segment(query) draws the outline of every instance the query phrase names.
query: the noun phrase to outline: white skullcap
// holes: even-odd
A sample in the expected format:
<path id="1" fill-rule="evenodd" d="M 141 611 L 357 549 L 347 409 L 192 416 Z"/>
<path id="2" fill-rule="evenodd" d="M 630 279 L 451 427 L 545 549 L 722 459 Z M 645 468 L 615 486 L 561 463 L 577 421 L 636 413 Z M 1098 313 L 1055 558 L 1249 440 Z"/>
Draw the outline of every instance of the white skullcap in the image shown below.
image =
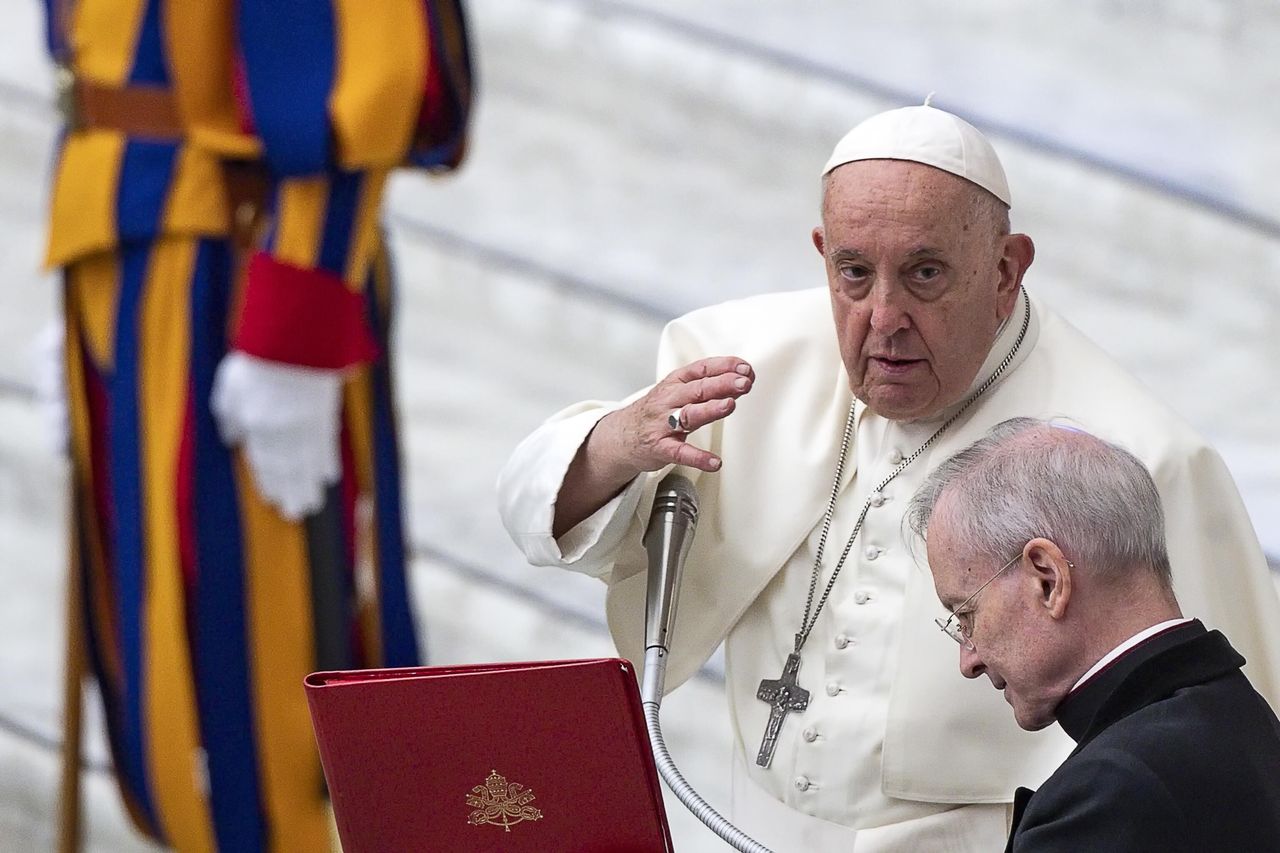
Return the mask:
<path id="1" fill-rule="evenodd" d="M 1007 205 L 1012 202 L 1005 173 L 993 148 L 980 131 L 956 115 L 925 105 L 900 108 L 872 116 L 850 130 L 836 145 L 822 172 L 824 176 L 837 167 L 853 161 L 887 159 L 919 162 L 959 176 L 987 190 Z"/>

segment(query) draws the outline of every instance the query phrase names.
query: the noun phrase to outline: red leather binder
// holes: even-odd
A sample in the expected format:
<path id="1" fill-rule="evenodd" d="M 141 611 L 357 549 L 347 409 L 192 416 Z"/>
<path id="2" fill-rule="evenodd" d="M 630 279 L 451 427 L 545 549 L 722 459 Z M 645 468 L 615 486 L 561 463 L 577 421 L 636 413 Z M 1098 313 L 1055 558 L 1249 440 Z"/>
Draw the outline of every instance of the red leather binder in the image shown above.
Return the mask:
<path id="1" fill-rule="evenodd" d="M 621 658 L 313 673 L 305 679 L 305 690 L 344 853 L 398 853 L 404 851 L 535 853 L 666 853 L 672 849 L 658 778 L 649 745 L 633 665 Z"/>

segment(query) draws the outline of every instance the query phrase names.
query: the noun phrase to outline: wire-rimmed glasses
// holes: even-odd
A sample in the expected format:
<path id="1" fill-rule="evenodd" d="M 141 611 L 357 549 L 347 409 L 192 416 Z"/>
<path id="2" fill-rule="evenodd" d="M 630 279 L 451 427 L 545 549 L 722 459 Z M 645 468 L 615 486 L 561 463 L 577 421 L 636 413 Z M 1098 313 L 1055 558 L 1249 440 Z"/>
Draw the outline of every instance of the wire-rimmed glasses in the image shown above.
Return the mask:
<path id="1" fill-rule="evenodd" d="M 971 616 L 973 612 L 966 612 L 965 608 L 993 581 L 1018 561 L 1022 555 L 1022 550 L 1016 554 L 956 608 L 952 609 L 950 616 L 945 621 L 935 618 L 935 622 L 941 630 L 968 651 L 972 651 L 976 649 L 971 636 L 973 626 L 964 624 L 965 618 Z"/>

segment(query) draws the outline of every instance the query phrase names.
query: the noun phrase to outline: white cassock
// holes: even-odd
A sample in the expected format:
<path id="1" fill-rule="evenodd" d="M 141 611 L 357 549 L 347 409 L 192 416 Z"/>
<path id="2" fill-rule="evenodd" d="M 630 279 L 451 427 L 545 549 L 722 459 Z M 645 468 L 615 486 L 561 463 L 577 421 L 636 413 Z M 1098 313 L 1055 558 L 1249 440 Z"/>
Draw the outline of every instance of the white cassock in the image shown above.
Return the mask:
<path id="1" fill-rule="evenodd" d="M 973 385 L 978 386 L 1008 354 L 1029 311 L 1026 336 L 1005 374 L 937 442 L 876 496 L 870 492 L 899 462 L 923 444 L 955 409 L 926 422 L 896 423 L 861 407 L 819 579 L 819 596 L 868 496 L 873 499 L 864 525 L 802 654 L 798 683 L 811 694 L 808 708 L 785 718 L 770 769 L 754 765 L 770 707 L 755 697 L 760 679 L 779 677 L 804 610 L 817 541 L 852 397 L 835 338 L 826 288 L 748 298 L 696 311 L 667 325 L 660 343 L 657 376 L 707 355 L 737 355 L 752 363 L 758 378 L 734 414 L 689 436 L 725 460 L 718 474 L 686 471 L 698 486 L 701 519 L 686 566 L 667 677 L 668 690 L 690 677 L 724 640 L 728 697 L 735 739 L 732 817 L 745 831 L 780 851 L 1000 850 L 1006 837 L 1006 807 L 1017 785 L 1036 787 L 1059 765 L 1073 745 L 1057 726 L 1035 734 L 1019 730 L 1006 703 L 987 681 L 961 678 L 956 646 L 932 621 L 943 615 L 920 547 L 912 547 L 901 520 L 906 503 L 932 467 L 1008 417 L 1063 418 L 1136 454 L 1152 471 L 1164 504 L 1175 589 L 1185 613 L 1223 631 L 1249 662 L 1244 671 L 1273 707 L 1280 707 L 1280 607 L 1262 552 L 1233 482 L 1220 458 L 1190 427 L 1059 316 L 1022 294 Z M 659 473 L 639 478 L 608 505 L 556 541 L 551 534 L 554 502 L 570 461 L 596 421 L 621 403 L 585 402 L 557 414 L 519 445 L 499 479 L 500 508 L 506 527 L 532 564 L 564 566 L 607 582 L 609 625 L 621 655 L 642 661 L 646 556 L 640 541 Z"/>

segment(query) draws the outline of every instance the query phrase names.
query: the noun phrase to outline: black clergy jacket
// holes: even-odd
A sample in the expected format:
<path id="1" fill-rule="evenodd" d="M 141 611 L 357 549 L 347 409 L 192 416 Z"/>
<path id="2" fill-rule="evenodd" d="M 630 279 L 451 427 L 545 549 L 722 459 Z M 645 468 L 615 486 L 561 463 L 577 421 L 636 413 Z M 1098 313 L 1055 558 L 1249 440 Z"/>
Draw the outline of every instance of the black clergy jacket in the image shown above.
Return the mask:
<path id="1" fill-rule="evenodd" d="M 1037 792 L 1020 787 L 1015 797 L 1013 825 L 1005 853 L 1171 853 L 1280 853 L 1280 720 L 1239 669 L 1245 662 L 1219 631 L 1208 631 L 1197 619 L 1160 633 L 1122 655 L 1067 696 L 1055 712 L 1064 730 L 1078 743 L 1074 751 Z"/>

